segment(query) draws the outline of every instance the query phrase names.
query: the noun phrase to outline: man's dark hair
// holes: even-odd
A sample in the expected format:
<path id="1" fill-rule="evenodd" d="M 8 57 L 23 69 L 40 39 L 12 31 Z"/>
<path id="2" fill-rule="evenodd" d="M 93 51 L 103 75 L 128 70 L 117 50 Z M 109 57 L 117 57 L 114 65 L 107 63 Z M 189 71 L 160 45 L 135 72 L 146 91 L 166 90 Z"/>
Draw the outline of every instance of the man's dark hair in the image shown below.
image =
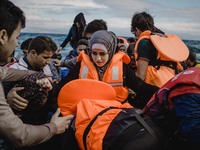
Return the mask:
<path id="1" fill-rule="evenodd" d="M 28 50 L 29 45 L 33 38 L 29 38 L 25 40 L 21 43 L 21 50 L 25 50 L 23 49 Z"/>
<path id="2" fill-rule="evenodd" d="M 84 39 L 80 39 L 78 42 L 77 47 L 79 45 L 83 45 L 88 46 L 88 40 Z"/>
<path id="3" fill-rule="evenodd" d="M 45 36 L 38 36 L 31 40 L 28 50 L 28 52 L 29 52 L 34 49 L 38 55 L 44 52 L 45 51 L 52 51 L 53 53 L 57 50 L 57 46 L 55 42 L 49 37 Z"/>
<path id="4" fill-rule="evenodd" d="M 148 30 L 153 31 L 154 29 L 154 20 L 152 16 L 146 12 L 142 12 L 140 13 L 138 12 L 134 14 L 132 18 L 131 25 L 131 33 L 132 31 L 134 34 L 135 31 L 136 26 L 139 30 L 140 29 L 143 33 L 143 31 Z"/>
<path id="5" fill-rule="evenodd" d="M 0 0 L 0 30 L 5 29 L 7 33 L 9 38 L 10 38 L 14 31 L 17 27 L 19 24 L 20 22 L 23 29 L 25 26 L 25 20 L 26 22 L 25 16 L 22 10 L 18 7 L 8 0 Z"/>
<path id="6" fill-rule="evenodd" d="M 130 43 L 134 43 L 136 41 L 135 38 L 131 37 L 126 40 Z"/>
<path id="7" fill-rule="evenodd" d="M 193 62 L 197 61 L 196 54 L 195 53 L 190 51 L 189 54 L 188 58 L 186 58 Z"/>
<path id="8" fill-rule="evenodd" d="M 84 30 L 83 34 L 83 38 L 84 37 L 86 33 L 93 33 L 99 30 L 107 30 L 108 29 L 107 24 L 104 20 L 100 19 L 96 19 L 94 20 L 87 24 L 87 25 Z"/>

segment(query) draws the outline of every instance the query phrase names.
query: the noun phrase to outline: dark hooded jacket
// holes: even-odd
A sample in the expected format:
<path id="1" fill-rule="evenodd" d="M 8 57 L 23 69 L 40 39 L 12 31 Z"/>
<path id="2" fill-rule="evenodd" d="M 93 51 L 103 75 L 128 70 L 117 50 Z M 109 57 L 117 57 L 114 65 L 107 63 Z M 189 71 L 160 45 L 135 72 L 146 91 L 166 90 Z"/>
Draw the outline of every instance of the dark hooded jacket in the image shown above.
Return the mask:
<path id="1" fill-rule="evenodd" d="M 62 43 L 60 46 L 60 47 L 64 48 L 68 43 L 70 40 L 70 44 L 73 49 L 76 49 L 78 41 L 79 41 L 79 38 L 80 40 L 82 35 L 85 25 L 86 27 L 86 21 L 83 13 L 80 13 L 75 17 L 74 22 L 70 29 L 66 38 Z M 81 25 L 80 29 L 77 28 L 76 23 L 77 22 Z"/>

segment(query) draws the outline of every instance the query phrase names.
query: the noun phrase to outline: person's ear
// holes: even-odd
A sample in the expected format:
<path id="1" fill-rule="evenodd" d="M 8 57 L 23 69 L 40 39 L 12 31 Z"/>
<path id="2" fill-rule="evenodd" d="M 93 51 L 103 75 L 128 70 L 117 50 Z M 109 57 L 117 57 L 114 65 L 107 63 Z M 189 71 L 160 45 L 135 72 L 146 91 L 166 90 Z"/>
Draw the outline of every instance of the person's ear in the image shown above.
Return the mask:
<path id="1" fill-rule="evenodd" d="M 136 30 L 135 28 L 136 32 L 138 32 L 140 34 L 143 32 L 138 28 L 136 26 Z"/>
<path id="2" fill-rule="evenodd" d="M 5 29 L 1 29 L 3 30 L 0 30 L 0 42 L 2 45 L 5 44 L 5 43 L 8 39 L 8 35 L 6 30 Z"/>
<path id="3" fill-rule="evenodd" d="M 33 49 L 28 53 L 32 54 L 30 55 L 33 56 L 37 55 L 36 51 Z"/>

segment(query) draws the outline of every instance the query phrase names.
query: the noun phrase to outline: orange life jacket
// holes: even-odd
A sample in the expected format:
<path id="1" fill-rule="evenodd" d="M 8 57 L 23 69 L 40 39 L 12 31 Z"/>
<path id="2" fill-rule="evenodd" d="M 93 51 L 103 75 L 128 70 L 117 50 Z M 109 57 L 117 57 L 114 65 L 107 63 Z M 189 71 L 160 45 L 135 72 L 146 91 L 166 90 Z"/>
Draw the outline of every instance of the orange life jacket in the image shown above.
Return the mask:
<path id="1" fill-rule="evenodd" d="M 96 150 L 109 149 L 116 146 L 115 143 L 122 140 L 121 137 L 126 141 L 132 139 L 135 141 L 135 138 L 131 138 L 130 135 L 134 135 L 142 130 L 144 131 L 146 129 L 155 141 L 152 141 L 150 145 L 158 142 L 161 140 L 156 140 L 158 136 L 157 134 L 153 134 L 155 130 L 156 132 L 160 131 L 155 126 L 152 120 L 146 116 L 141 111 L 133 113 L 136 110 L 128 103 L 121 104 L 120 102 L 116 100 L 116 94 L 114 88 L 108 84 L 104 82 L 95 80 L 87 79 L 78 79 L 69 82 L 62 88 L 59 94 L 58 99 L 58 105 L 60 108 L 63 115 L 76 114 L 76 116 L 73 122 L 73 127 L 75 127 L 75 135 L 78 145 L 81 150 L 90 150 L 88 149 Z M 152 130 L 148 129 L 148 125 L 144 125 L 145 123 L 141 123 L 145 120 L 153 126 Z M 135 113 L 144 115 L 141 115 L 143 119 L 140 120 Z M 145 134 L 143 137 L 147 137 L 146 131 L 140 134 Z M 132 148 L 136 145 L 132 144 Z M 62 112 L 67 112 L 65 114 Z"/>
<path id="2" fill-rule="evenodd" d="M 151 31 L 147 30 L 140 35 L 140 37 L 136 43 L 135 48 L 135 53 L 136 61 L 138 56 L 137 53 L 138 45 L 141 40 L 146 39 L 150 39 L 152 43 L 156 49 L 158 53 L 157 55 L 157 59 L 159 63 L 155 66 L 148 66 L 147 69 L 146 73 L 145 82 L 160 87 L 165 84 L 168 80 L 175 76 L 176 72 L 175 71 L 179 65 L 177 64 L 187 59 L 188 55 L 189 55 L 189 51 L 187 47 L 184 43 L 178 36 L 169 34 L 163 35 L 151 33 Z"/>
<path id="3" fill-rule="evenodd" d="M 92 99 L 100 100 L 104 99 L 109 100 L 116 100 L 116 93 L 113 87 L 110 85 L 104 82 L 96 80 L 86 79 L 77 79 L 71 81 L 62 87 L 62 88 L 59 93 L 58 98 L 58 106 L 60 109 L 62 115 L 64 116 L 72 114 L 75 114 L 77 110 L 77 105 L 80 101 L 81 100 L 85 98 Z"/>
<path id="4" fill-rule="evenodd" d="M 92 125 L 87 135 L 86 139 L 86 143 L 87 149 L 98 150 L 102 150 L 102 145 L 103 139 L 109 126 L 112 121 L 123 109 L 118 109 L 121 108 L 133 108 L 131 105 L 127 103 L 123 104 L 117 101 L 101 100 L 102 101 L 98 100 L 84 99 L 78 103 L 77 108 L 76 121 L 75 123 L 76 131 L 75 135 L 78 143 L 80 147 L 80 149 L 84 150 L 84 143 L 83 138 L 86 128 L 89 124 L 95 117 L 97 114 L 101 112 L 107 108 L 114 107 L 118 108 L 116 109 L 110 109 L 99 116 L 98 117 Z"/>
<path id="5" fill-rule="evenodd" d="M 140 41 L 140 40 L 145 39 L 150 39 L 153 45 L 154 45 L 158 52 L 157 59 L 168 61 L 181 62 L 185 60 L 186 60 L 189 55 L 189 51 L 187 47 L 184 43 L 177 35 L 173 34 L 167 34 L 163 35 L 155 33 L 150 32 L 152 31 L 147 30 L 142 33 L 137 41 L 135 46 L 135 50 L 137 51 L 138 45 Z M 137 55 L 137 53 L 135 54 Z M 137 56 L 135 57 L 137 58 Z"/>
<path id="6" fill-rule="evenodd" d="M 116 94 L 114 88 L 110 85 L 104 82 L 95 80 L 87 79 L 77 79 L 70 82 L 63 86 L 59 93 L 58 98 L 58 105 L 60 109 L 63 116 L 71 114 L 76 114 L 76 121 L 75 123 L 76 133 L 75 133 L 77 141 L 81 149 L 84 149 L 83 138 L 83 134 L 86 128 L 91 121 L 98 113 L 107 108 L 113 107 L 122 108 L 133 108 L 129 103 L 122 104 L 116 100 Z M 99 116 L 95 121 L 91 128 L 87 136 L 87 145 L 88 149 L 98 150 L 102 150 L 102 141 L 110 124 L 117 114 L 123 110 L 121 109 L 110 109 L 102 115 L 103 117 Z"/>
<path id="7" fill-rule="evenodd" d="M 123 63 L 124 63 L 128 64 L 130 61 L 130 59 L 128 55 L 122 52 L 117 52 L 113 57 L 106 70 L 103 77 L 102 81 L 107 83 L 111 85 L 115 89 L 117 96 L 117 100 L 121 102 L 123 102 L 128 96 L 128 88 L 123 86 Z M 83 51 L 79 54 L 77 61 L 81 61 L 81 66 L 79 76 L 79 78 L 85 79 L 84 78 L 99 80 L 98 74 L 96 69 L 92 62 L 90 60 L 88 55 Z"/>

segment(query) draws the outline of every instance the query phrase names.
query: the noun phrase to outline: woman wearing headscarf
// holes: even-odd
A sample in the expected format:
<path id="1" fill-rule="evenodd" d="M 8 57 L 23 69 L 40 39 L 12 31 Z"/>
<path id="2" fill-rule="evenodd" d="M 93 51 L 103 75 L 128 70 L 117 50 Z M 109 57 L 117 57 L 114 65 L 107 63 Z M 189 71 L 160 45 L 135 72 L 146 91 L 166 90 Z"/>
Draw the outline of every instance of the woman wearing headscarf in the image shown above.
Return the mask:
<path id="1" fill-rule="evenodd" d="M 78 14 L 77 14 L 75 18 L 74 17 L 74 22 L 69 31 L 66 38 L 62 43 L 58 49 L 57 48 L 57 52 L 58 52 L 64 48 L 68 43 L 70 40 L 70 43 L 71 47 L 75 50 L 77 46 L 78 41 L 81 39 L 84 28 L 86 25 L 86 21 L 83 13 L 82 12 Z"/>
<path id="2" fill-rule="evenodd" d="M 129 56 L 123 52 L 117 51 L 117 38 L 115 34 L 111 32 L 104 30 L 94 32 L 89 42 L 89 47 L 88 52 L 82 51 L 81 52 L 77 59 L 77 63 L 75 67 L 71 70 L 67 76 L 58 83 L 54 91 L 56 98 L 61 88 L 67 83 L 72 80 L 83 78 L 98 80 L 105 82 L 113 86 L 117 94 L 117 100 L 121 102 L 125 102 L 128 96 L 128 88 L 129 88 L 136 92 L 137 96 L 136 95 L 137 99 L 141 100 L 141 105 L 145 105 L 150 98 L 159 88 L 148 84 L 147 84 L 142 80 L 140 78 L 136 77 L 133 71 L 128 64 L 130 60 Z"/>

